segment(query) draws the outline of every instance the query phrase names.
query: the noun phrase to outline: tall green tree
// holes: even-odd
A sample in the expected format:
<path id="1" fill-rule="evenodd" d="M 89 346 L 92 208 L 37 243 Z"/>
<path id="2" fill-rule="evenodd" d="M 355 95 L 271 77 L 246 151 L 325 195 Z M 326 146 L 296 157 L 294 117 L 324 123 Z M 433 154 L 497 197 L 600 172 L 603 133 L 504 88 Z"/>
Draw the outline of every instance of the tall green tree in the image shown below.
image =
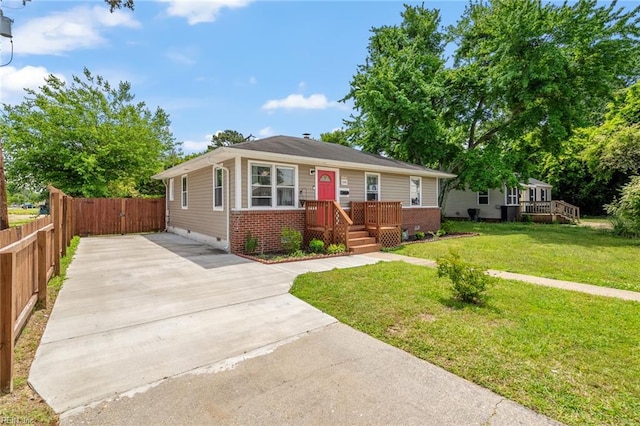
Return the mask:
<path id="1" fill-rule="evenodd" d="M 72 196 L 95 197 L 143 195 L 146 191 L 156 192 L 159 188 L 149 185 L 150 176 L 162 170 L 165 160 L 177 146 L 170 130 L 169 116 L 160 108 L 150 111 L 143 102 L 135 103 L 129 82 L 121 82 L 115 87 L 100 76 L 94 76 L 86 68 L 82 76 L 74 76 L 69 84 L 50 74 L 39 91 L 27 89 L 24 101 L 16 106 L 4 105 L 0 122 L 6 158 L 8 178 L 19 187 L 36 188 L 51 184 Z"/>
<path id="2" fill-rule="evenodd" d="M 133 10 L 134 8 L 134 0 L 103 0 L 109 5 L 111 13 L 117 9 L 126 8 Z"/>
<path id="3" fill-rule="evenodd" d="M 331 132 L 323 133 L 320 134 L 320 140 L 324 142 L 332 143 L 341 145 L 346 146 L 352 146 L 348 138 L 347 132 L 343 129 L 336 129 Z"/>
<path id="4" fill-rule="evenodd" d="M 573 4 L 549 4 L 536 0 L 473 0 L 456 26 L 440 28 L 439 12 L 420 6 L 405 6 L 401 25 L 375 28 L 369 42 L 367 60 L 358 69 L 345 100 L 352 99 L 357 112 L 346 124 L 366 150 L 441 169 L 457 174 L 458 178 L 445 183 L 444 189 L 466 185 L 474 189 L 498 188 L 505 182 L 515 184 L 519 178 L 525 178 L 533 168 L 533 160 L 538 152 L 558 152 L 562 142 L 577 128 L 591 124 L 602 116 L 603 107 L 617 89 L 624 87 L 638 77 L 640 52 L 638 19 L 640 7 L 630 10 L 619 9 L 614 2 L 607 6 L 598 6 L 595 0 L 581 0 Z M 451 63 L 444 55 L 446 43 L 452 43 L 455 50 Z"/>
<path id="5" fill-rule="evenodd" d="M 243 142 L 249 140 L 243 134 L 235 130 L 223 130 L 225 131 L 220 131 L 212 135 L 211 139 L 211 143 L 208 145 L 207 150 L 208 151 L 221 147 L 230 146 L 234 144 Z"/>
<path id="6" fill-rule="evenodd" d="M 629 182 L 632 176 L 640 175 L 640 83 L 636 83 L 628 88 L 619 92 L 608 106 L 604 121 L 599 125 L 581 129 L 563 143 L 561 153 L 542 155 L 540 171 L 543 178 L 554 186 L 554 195 L 579 206 L 584 214 L 604 214 L 604 204 L 611 203 L 623 186 Z"/>

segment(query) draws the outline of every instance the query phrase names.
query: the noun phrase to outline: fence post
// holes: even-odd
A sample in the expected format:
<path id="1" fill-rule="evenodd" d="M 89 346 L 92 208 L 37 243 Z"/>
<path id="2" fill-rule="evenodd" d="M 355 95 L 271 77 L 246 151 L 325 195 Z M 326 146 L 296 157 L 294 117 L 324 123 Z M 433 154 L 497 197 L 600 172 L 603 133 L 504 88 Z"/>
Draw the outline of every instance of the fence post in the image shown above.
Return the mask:
<path id="1" fill-rule="evenodd" d="M 67 244 L 68 225 L 67 216 L 68 205 L 67 200 L 68 197 L 65 194 L 62 198 L 62 203 L 61 226 L 61 257 L 66 256 Z"/>
<path id="2" fill-rule="evenodd" d="M 38 306 L 43 309 L 47 307 L 47 278 L 48 264 L 47 266 L 48 258 L 47 252 L 48 242 L 48 231 L 38 231 L 37 236 L 37 252 L 38 292 Z"/>
<path id="3" fill-rule="evenodd" d="M 16 260 L 15 252 L 0 253 L 0 391 L 7 393 L 12 392 L 13 388 L 12 376 L 13 370 L 14 344 L 14 332 L 15 308 L 13 290 L 15 280 Z"/>
<path id="4" fill-rule="evenodd" d="M 54 227 L 53 232 L 54 244 L 53 242 L 54 256 L 54 275 L 60 275 L 60 261 L 62 233 L 61 226 L 61 194 L 56 190 L 51 192 L 51 213 Z"/>
<path id="5" fill-rule="evenodd" d="M 126 232 L 126 199 L 122 197 L 121 201 L 120 222 L 120 232 L 123 236 Z"/>

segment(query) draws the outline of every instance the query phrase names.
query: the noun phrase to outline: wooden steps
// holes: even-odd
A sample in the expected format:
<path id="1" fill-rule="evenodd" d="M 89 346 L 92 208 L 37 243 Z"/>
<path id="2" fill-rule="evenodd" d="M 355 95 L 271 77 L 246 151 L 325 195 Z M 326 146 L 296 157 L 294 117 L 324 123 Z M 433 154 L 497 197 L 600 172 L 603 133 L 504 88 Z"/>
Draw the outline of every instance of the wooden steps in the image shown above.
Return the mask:
<path id="1" fill-rule="evenodd" d="M 371 237 L 369 233 L 364 225 L 359 225 L 349 227 L 349 241 L 350 253 L 355 254 L 361 254 L 379 251 L 381 248 L 381 244 L 377 243 L 375 237 Z"/>

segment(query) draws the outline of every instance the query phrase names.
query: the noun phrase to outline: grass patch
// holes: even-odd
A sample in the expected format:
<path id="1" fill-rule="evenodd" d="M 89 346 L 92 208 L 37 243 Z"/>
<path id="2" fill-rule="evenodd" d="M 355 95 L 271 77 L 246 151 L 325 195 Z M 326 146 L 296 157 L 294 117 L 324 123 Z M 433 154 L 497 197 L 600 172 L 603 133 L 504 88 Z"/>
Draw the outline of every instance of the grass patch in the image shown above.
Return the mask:
<path id="1" fill-rule="evenodd" d="M 453 222 L 453 232 L 475 232 L 481 235 L 473 238 L 443 240 L 426 244 L 417 244 L 405 245 L 395 253 L 421 258 L 432 259 L 445 255 L 452 249 L 460 253 L 463 260 L 481 264 L 492 269 L 585 283 L 601 286 L 636 291 L 640 291 L 640 240 L 633 240 L 617 237 L 606 231 L 582 226 L 538 224 Z"/>
<path id="2" fill-rule="evenodd" d="M 536 411 L 568 424 L 640 424 L 640 364 L 638 349 L 640 338 L 640 304 L 511 281 L 494 279 L 488 291 L 488 302 L 482 307 L 463 304 L 452 299 L 448 281 L 437 278 L 435 269 L 396 262 L 386 262 L 369 266 L 300 275 L 295 281 L 291 293 L 335 317 L 342 322 L 522 404 Z"/>
<path id="3" fill-rule="evenodd" d="M 8 214 L 19 215 L 30 215 L 35 216 L 39 214 L 39 208 L 24 209 L 22 208 L 9 208 L 8 210 Z"/>
<path id="4" fill-rule="evenodd" d="M 59 416 L 26 384 L 30 368 L 58 294 L 66 277 L 66 271 L 75 253 L 80 240 L 79 237 L 74 237 L 67 251 L 67 255 L 61 259 L 61 274 L 51 279 L 47 285 L 48 308 L 34 311 L 16 344 L 14 358 L 14 392 L 10 394 L 0 395 L 0 419 L 13 419 L 13 423 L 55 425 L 59 424 Z"/>

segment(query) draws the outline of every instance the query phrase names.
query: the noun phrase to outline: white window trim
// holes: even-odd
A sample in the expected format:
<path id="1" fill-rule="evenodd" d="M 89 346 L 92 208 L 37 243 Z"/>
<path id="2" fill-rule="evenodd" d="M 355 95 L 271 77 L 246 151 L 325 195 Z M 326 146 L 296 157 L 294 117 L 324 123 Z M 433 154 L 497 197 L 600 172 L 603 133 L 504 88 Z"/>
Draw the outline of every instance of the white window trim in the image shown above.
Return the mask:
<path id="1" fill-rule="evenodd" d="M 407 207 L 412 207 L 416 208 L 418 207 L 422 207 L 423 201 L 423 186 L 422 177 L 418 176 L 410 176 L 409 179 L 409 202 Z M 412 180 L 413 180 L 416 179 L 419 181 L 419 188 L 418 195 L 419 202 L 416 206 L 412 202 L 411 196 L 412 184 Z"/>
<path id="2" fill-rule="evenodd" d="M 298 179 L 298 165 L 282 163 L 275 163 L 260 161 L 247 161 L 247 210 L 287 210 L 298 209 L 299 198 L 298 190 L 299 186 Z M 251 206 L 252 190 L 252 186 L 251 182 L 252 178 L 252 165 L 267 166 L 271 166 L 271 188 L 272 206 Z M 276 169 L 277 167 L 294 168 L 294 204 L 291 206 L 277 206 L 277 182 Z"/>
<path id="3" fill-rule="evenodd" d="M 188 209 L 188 175 L 182 175 L 181 178 L 181 205 L 182 209 Z M 185 188 L 185 181 L 186 183 L 186 191 Z"/>
<path id="4" fill-rule="evenodd" d="M 477 191 L 477 205 L 490 205 L 490 194 L 489 190 L 485 191 Z M 488 203 L 485 203 L 481 204 L 480 201 L 481 192 L 486 192 L 487 202 Z"/>
<path id="5" fill-rule="evenodd" d="M 174 178 L 170 178 L 168 182 L 168 197 L 169 201 L 174 201 Z"/>
<path id="6" fill-rule="evenodd" d="M 540 188 L 540 201 L 545 202 L 551 201 L 549 199 L 549 193 L 548 188 Z"/>
<path id="7" fill-rule="evenodd" d="M 213 169 L 213 201 L 212 199 L 213 205 L 213 211 L 224 211 L 224 193 L 225 187 L 224 180 L 224 174 L 225 172 L 223 168 L 214 166 Z M 216 186 L 217 172 L 219 170 L 222 172 L 221 177 L 220 187 L 221 191 L 221 205 L 216 207 L 216 192 L 217 184 Z"/>
<path id="8" fill-rule="evenodd" d="M 364 201 L 370 201 L 368 200 L 367 199 L 367 193 L 369 192 L 367 186 L 367 178 L 369 175 L 378 177 L 377 178 L 377 201 L 381 201 L 381 177 L 380 173 L 369 172 L 365 172 L 364 175 Z"/>
<path id="9" fill-rule="evenodd" d="M 505 205 L 510 206 L 515 206 L 519 205 L 519 197 L 520 193 L 518 187 L 513 187 L 509 188 L 506 188 L 505 195 Z M 509 203 L 509 192 L 510 190 L 514 190 L 516 191 L 515 195 L 516 201 L 515 203 Z"/>

